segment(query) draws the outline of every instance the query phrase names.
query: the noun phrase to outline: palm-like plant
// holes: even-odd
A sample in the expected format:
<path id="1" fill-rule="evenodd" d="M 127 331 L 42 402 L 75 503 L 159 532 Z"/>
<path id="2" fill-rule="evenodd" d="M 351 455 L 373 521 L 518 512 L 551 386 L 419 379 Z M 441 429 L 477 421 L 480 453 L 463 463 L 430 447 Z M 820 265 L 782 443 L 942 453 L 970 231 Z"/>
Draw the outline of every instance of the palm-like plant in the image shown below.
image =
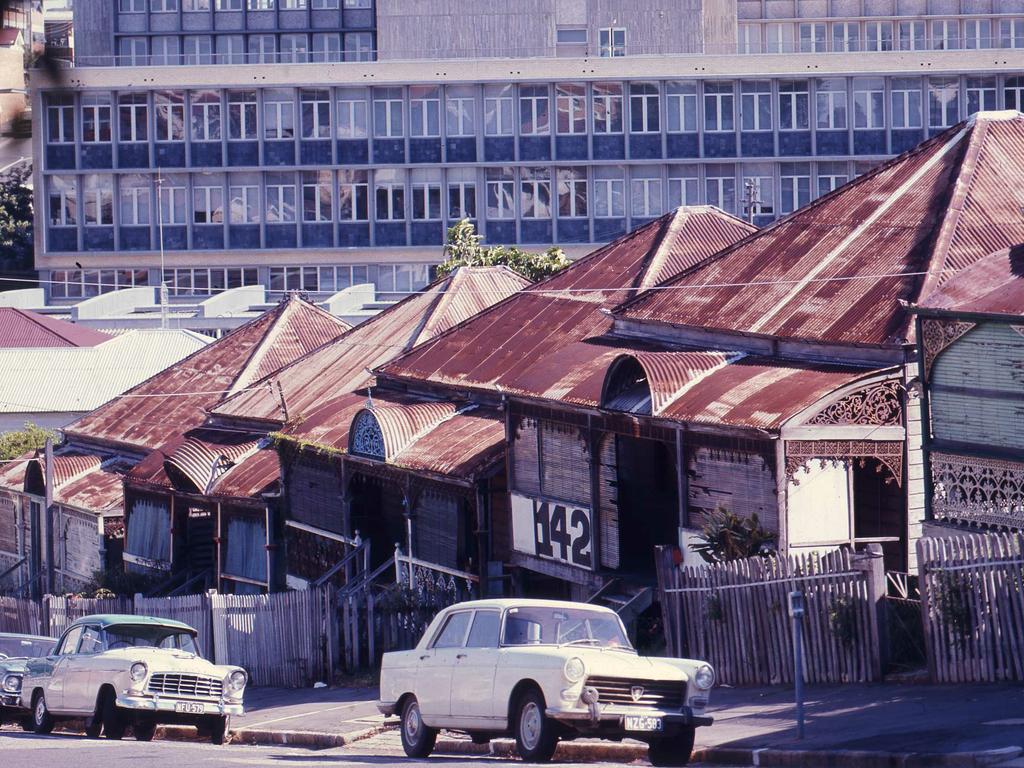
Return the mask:
<path id="1" fill-rule="evenodd" d="M 746 518 L 741 518 L 724 507 L 720 506 L 707 515 L 699 535 L 700 543 L 692 545 L 692 550 L 701 556 L 707 563 L 718 563 L 758 556 L 767 557 L 774 553 L 777 534 L 765 529 L 760 522 L 756 513 Z"/>

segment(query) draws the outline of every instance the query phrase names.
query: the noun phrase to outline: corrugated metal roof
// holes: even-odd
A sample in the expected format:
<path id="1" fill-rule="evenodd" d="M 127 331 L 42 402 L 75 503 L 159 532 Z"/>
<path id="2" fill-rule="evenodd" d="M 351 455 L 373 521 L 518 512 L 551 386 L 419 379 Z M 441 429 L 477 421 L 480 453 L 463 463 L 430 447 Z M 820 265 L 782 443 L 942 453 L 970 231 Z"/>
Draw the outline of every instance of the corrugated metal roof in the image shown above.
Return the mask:
<path id="1" fill-rule="evenodd" d="M 1024 240 L 1024 171 L 1018 159 L 1024 149 L 1024 114 L 1003 112 L 979 114 L 754 235 L 615 309 L 616 315 L 633 320 L 850 344 L 895 344 L 913 336 L 905 304 L 931 292 L 932 288 L 957 278 L 956 271 L 999 248 Z"/>
<path id="2" fill-rule="evenodd" d="M 184 440 L 169 452 L 165 451 L 165 471 L 172 476 L 176 473 L 181 479 L 190 482 L 196 492 L 205 492 L 211 489 L 217 479 L 248 454 L 256 450 L 258 438 L 236 432 L 208 429 L 196 429 L 187 433 Z"/>
<path id="3" fill-rule="evenodd" d="M 375 403 L 372 408 L 365 409 L 373 415 L 380 427 L 384 442 L 385 458 L 391 460 L 419 438 L 456 413 L 456 406 L 449 402 L 430 401 L 389 405 L 385 400 L 383 403 Z"/>
<path id="4" fill-rule="evenodd" d="M 68 445 L 55 450 L 53 460 L 53 499 L 55 503 L 101 514 L 120 513 L 123 501 L 122 485 L 124 476 L 134 462 L 121 456 L 92 452 Z M 44 472 L 42 451 L 26 453 L 22 458 L 30 460 L 6 465 L 0 474 L 0 488 L 20 493 L 29 492 L 43 495 Z"/>
<path id="5" fill-rule="evenodd" d="M 43 348 L 27 349 L 0 349 L 0 412 L 15 413 L 50 413 L 90 411 L 207 345 L 212 339 L 190 331 L 153 329 L 129 331 L 106 339 L 103 343 L 90 347 Z"/>
<path id="6" fill-rule="evenodd" d="M 293 360 L 310 351 L 307 345 L 318 343 L 319 335 L 279 329 L 273 333 L 278 324 L 304 326 L 311 317 L 319 324 L 322 312 L 304 299 L 292 297 L 274 309 L 228 334 L 68 426 L 64 431 L 72 439 L 77 437 L 153 450 L 204 422 L 207 410 L 220 401 L 251 363 L 264 355 L 263 346 L 278 338 L 278 358 Z"/>
<path id="7" fill-rule="evenodd" d="M 92 347 L 110 340 L 112 336 L 99 331 L 23 309 L 10 307 L 0 307 L 0 349 L 28 348 L 77 347 Z"/>
<path id="8" fill-rule="evenodd" d="M 583 344 L 584 340 L 603 336 L 611 327 L 610 317 L 602 310 L 615 305 L 677 260 L 705 258 L 750 233 L 753 227 L 712 208 L 679 209 L 644 226 L 578 260 L 563 271 L 502 302 L 382 367 L 382 375 L 533 395 L 584 403 L 599 401 L 604 369 L 619 352 L 613 345 Z"/>
<path id="9" fill-rule="evenodd" d="M 55 491 L 53 500 L 57 503 L 100 514 L 123 514 L 123 484 L 124 476 L 133 463 L 125 459 L 116 458 L 105 460 L 103 464 L 80 476 Z"/>
<path id="10" fill-rule="evenodd" d="M 976 262 L 958 273 L 955 280 L 948 280 L 938 289 L 921 302 L 921 307 L 966 312 L 1002 314 L 1017 316 L 1024 316 L 1024 244 L 998 251 Z"/>
<path id="11" fill-rule="evenodd" d="M 439 424 L 416 440 L 389 463 L 410 471 L 423 472 L 465 479 L 472 477 L 503 457 L 505 446 L 505 434 L 504 421 L 499 411 L 486 408 L 477 408 L 471 411 L 457 414 Z"/>
<path id="12" fill-rule="evenodd" d="M 278 489 L 280 477 L 280 465 L 277 451 L 270 448 L 256 451 L 244 457 L 217 480 L 212 490 L 212 494 L 218 497 L 257 499 L 264 493 L 270 493 Z"/>
<path id="13" fill-rule="evenodd" d="M 368 372 L 410 349 L 433 333 L 439 333 L 463 321 L 481 306 L 489 306 L 518 291 L 528 282 L 505 267 L 463 268 L 357 326 L 329 344 L 266 379 L 265 385 L 229 398 L 212 410 L 218 416 L 260 420 L 276 424 L 302 418 L 341 393 L 355 391 L 373 378 Z M 282 407 L 282 396 L 289 415 L 286 420 Z"/>

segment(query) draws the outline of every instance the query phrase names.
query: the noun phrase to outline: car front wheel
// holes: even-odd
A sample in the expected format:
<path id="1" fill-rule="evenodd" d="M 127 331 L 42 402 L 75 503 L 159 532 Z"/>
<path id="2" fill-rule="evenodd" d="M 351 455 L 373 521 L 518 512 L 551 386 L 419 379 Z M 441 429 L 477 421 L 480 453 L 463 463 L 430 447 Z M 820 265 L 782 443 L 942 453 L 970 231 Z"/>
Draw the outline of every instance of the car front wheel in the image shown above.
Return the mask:
<path id="1" fill-rule="evenodd" d="M 543 696 L 535 689 L 523 695 L 518 704 L 515 721 L 515 733 L 517 750 L 521 758 L 527 762 L 549 762 L 557 746 L 558 737 L 555 731 L 555 724 L 546 716 Z"/>
<path id="2" fill-rule="evenodd" d="M 126 729 L 126 720 L 122 712 L 118 709 L 114 692 L 108 689 L 105 693 L 101 710 L 102 730 L 105 737 L 112 740 L 122 740 Z"/>
<path id="3" fill-rule="evenodd" d="M 52 732 L 55 722 L 47 707 L 44 694 L 41 692 L 36 695 L 33 705 L 33 714 L 32 718 L 33 726 L 33 731 L 37 734 L 48 734 Z"/>
<path id="4" fill-rule="evenodd" d="M 423 722 L 419 702 L 414 698 L 409 698 L 403 707 L 401 717 L 401 739 L 404 751 L 411 758 L 423 758 L 428 757 L 435 745 L 437 736 L 437 730 L 428 726 Z"/>
<path id="5" fill-rule="evenodd" d="M 153 740 L 157 726 L 156 720 L 141 719 L 133 727 L 133 735 L 136 740 L 146 742 Z"/>
<path id="6" fill-rule="evenodd" d="M 654 741 L 649 745 L 649 759 L 653 766 L 684 766 L 688 764 L 693 749 L 695 737 L 695 729 L 691 727 L 683 729 L 675 736 Z"/>

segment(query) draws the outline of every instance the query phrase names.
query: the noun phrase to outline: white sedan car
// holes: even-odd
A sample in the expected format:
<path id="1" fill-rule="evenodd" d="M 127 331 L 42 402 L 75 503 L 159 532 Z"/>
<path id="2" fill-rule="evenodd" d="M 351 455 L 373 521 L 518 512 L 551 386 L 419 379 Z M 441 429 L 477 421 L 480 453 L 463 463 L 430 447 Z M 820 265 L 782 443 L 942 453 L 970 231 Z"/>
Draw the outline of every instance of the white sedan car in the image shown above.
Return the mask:
<path id="1" fill-rule="evenodd" d="M 385 715 L 400 714 L 402 744 L 409 757 L 425 757 L 432 751 L 439 728 L 468 732 L 477 742 L 512 733 L 520 756 L 531 763 L 550 760 L 559 740 L 579 737 L 636 738 L 649 743 L 649 758 L 654 765 L 686 765 L 692 752 L 695 728 L 713 722 L 704 713 L 715 677 L 711 666 L 697 660 L 640 657 L 630 643 L 619 616 L 609 609 L 580 603 L 521 599 L 468 601 L 448 607 L 437 615 L 414 650 L 384 654 L 381 671 L 379 708 Z"/>
<path id="2" fill-rule="evenodd" d="M 127 615 L 99 615 L 80 618 L 67 629 L 49 656 L 28 660 L 21 690 L 21 705 L 30 708 L 35 733 L 50 733 L 58 720 L 85 719 L 87 735 L 121 739 L 129 726 L 137 740 L 151 741 L 158 723 L 193 724 L 215 744 L 223 743 L 230 715 L 242 715 L 247 674 L 239 667 L 217 666 L 199 656 L 195 630 L 184 623 L 166 619 Z"/>

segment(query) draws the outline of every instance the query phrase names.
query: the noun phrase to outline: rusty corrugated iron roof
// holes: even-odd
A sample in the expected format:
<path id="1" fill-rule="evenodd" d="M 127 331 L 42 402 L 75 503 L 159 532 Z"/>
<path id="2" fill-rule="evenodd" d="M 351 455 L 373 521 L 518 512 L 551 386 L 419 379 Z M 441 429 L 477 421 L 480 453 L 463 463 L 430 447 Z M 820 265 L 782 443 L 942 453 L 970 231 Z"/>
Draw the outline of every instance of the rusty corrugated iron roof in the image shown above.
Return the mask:
<path id="1" fill-rule="evenodd" d="M 480 407 L 472 410 L 458 413 L 443 421 L 413 442 L 389 463 L 407 470 L 465 479 L 475 476 L 503 457 L 505 446 L 505 428 L 501 413 L 494 409 Z"/>
<path id="2" fill-rule="evenodd" d="M 1024 245 L 1019 245 L 1000 250 L 976 262 L 958 273 L 956 280 L 949 280 L 920 303 L 922 309 L 935 309 L 967 313 L 1000 314 L 1014 316 L 1024 316 Z"/>
<path id="3" fill-rule="evenodd" d="M 835 343 L 883 345 L 899 344 L 913 337 L 906 306 L 957 277 L 959 271 L 996 249 L 1024 240 L 1024 172 L 1018 160 L 1024 150 L 1024 116 L 1017 112 L 981 113 L 716 255 L 624 303 L 614 314 L 630 320 Z"/>
<path id="4" fill-rule="evenodd" d="M 70 507 L 107 516 L 111 515 L 120 516 L 123 512 L 123 484 L 124 476 L 134 463 L 130 460 L 115 457 L 107 460 L 101 465 L 56 489 L 54 496 L 54 502 Z"/>
<path id="5" fill-rule="evenodd" d="M 599 399 L 601 381 L 591 381 L 593 358 L 600 357 L 610 363 L 617 353 L 614 348 L 581 343 L 586 339 L 601 337 L 612 327 L 605 309 L 613 307 L 680 259 L 689 261 L 706 258 L 755 230 L 752 226 L 710 207 L 700 207 L 691 209 L 680 208 L 579 259 L 563 271 L 511 297 L 380 368 L 384 376 L 519 393 L 583 402 Z"/>
<path id="6" fill-rule="evenodd" d="M 84 347 L 93 347 L 113 338 L 110 334 L 27 310 L 13 307 L 0 307 L 0 349 L 21 348 Z"/>
<path id="7" fill-rule="evenodd" d="M 201 493 L 212 489 L 217 480 L 237 463 L 256 450 L 259 437 L 234 431 L 201 428 L 188 432 L 181 443 L 168 452 L 165 448 L 165 472 L 172 478 L 192 485 L 194 490 Z"/>
<path id="8" fill-rule="evenodd" d="M 240 377 L 247 376 L 251 364 L 258 369 L 269 352 L 269 346 L 277 346 L 272 358 L 279 361 L 293 360 L 321 345 L 330 328 L 323 320 L 323 311 L 302 299 L 292 296 L 277 307 L 161 372 L 66 427 L 64 431 L 70 441 L 82 439 L 137 449 L 156 449 L 176 436 L 203 423 L 207 410 L 224 398 L 226 392 L 238 390 Z M 339 324 L 336 332 L 341 333 L 343 329 Z"/>
<path id="9" fill-rule="evenodd" d="M 403 451 L 420 437 L 433 429 L 443 421 L 452 417 L 457 411 L 456 404 L 445 401 L 430 401 L 390 404 L 386 401 L 380 401 L 360 412 L 357 416 L 365 412 L 372 415 L 380 428 L 383 439 L 385 459 L 390 460 Z"/>
<path id="10" fill-rule="evenodd" d="M 349 331 L 328 345 L 282 369 L 251 390 L 231 397 L 212 410 L 219 417 L 261 421 L 277 425 L 306 416 L 322 404 L 344 392 L 351 392 L 364 386 L 373 378 L 368 372 L 412 348 L 432 334 L 444 331 L 464 321 L 482 307 L 496 303 L 524 287 L 529 282 L 505 267 L 462 267 Z"/>

